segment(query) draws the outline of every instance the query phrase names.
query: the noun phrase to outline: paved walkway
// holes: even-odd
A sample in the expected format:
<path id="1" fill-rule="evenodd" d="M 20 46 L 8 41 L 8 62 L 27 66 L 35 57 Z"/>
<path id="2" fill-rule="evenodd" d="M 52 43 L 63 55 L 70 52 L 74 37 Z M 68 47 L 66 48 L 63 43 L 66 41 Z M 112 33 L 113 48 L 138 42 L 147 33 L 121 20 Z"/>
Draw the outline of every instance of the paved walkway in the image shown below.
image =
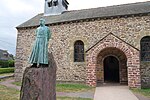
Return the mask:
<path id="1" fill-rule="evenodd" d="M 8 80 L 0 82 L 0 84 L 6 86 L 10 88 L 13 88 L 19 90 L 22 88 L 19 86 L 15 86 L 17 85 L 11 84 L 15 81 L 13 80 Z"/>
<path id="2" fill-rule="evenodd" d="M 96 88 L 96 91 L 94 96 L 94 100 L 139 100 L 129 89 L 127 86 L 119 86 L 115 85 L 117 86 L 101 86 Z"/>
<path id="3" fill-rule="evenodd" d="M 14 77 L 14 74 L 7 74 L 9 75 L 4 75 L 0 76 L 0 79 L 11 78 L 9 77 Z"/>

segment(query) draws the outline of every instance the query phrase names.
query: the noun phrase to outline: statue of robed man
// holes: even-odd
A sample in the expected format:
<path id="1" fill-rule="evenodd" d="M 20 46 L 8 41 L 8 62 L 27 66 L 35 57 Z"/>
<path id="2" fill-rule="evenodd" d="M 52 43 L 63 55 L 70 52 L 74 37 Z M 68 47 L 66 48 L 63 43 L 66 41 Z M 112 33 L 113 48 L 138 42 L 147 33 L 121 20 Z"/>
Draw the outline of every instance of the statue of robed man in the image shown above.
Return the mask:
<path id="1" fill-rule="evenodd" d="M 40 22 L 40 26 L 36 29 L 36 39 L 33 45 L 31 54 L 29 58 L 29 63 L 34 65 L 30 66 L 33 67 L 37 67 L 37 63 L 39 65 L 48 65 L 48 44 L 50 37 L 51 39 L 51 34 L 50 29 L 46 26 L 45 25 L 45 20 L 42 18 L 41 17 L 39 24 Z"/>

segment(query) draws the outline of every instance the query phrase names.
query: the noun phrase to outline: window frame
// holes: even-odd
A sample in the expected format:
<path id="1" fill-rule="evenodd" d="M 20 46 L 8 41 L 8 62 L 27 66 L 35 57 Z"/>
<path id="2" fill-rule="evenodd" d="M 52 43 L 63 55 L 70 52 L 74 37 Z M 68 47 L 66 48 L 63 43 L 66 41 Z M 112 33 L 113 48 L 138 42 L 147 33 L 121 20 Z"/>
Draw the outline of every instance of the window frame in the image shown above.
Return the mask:
<path id="1" fill-rule="evenodd" d="M 85 51 L 84 42 L 82 40 L 78 40 L 74 42 L 74 62 L 85 62 L 85 52 L 84 49 Z M 76 51 L 77 49 L 77 53 Z M 79 51 L 79 52 L 78 53 L 78 51 Z"/>
<path id="2" fill-rule="evenodd" d="M 150 36 L 146 36 L 142 38 L 140 42 L 140 61 L 145 62 L 150 62 L 150 42 Z M 144 58 L 144 55 L 147 55 L 147 53 L 149 57 L 148 58 Z M 148 47 L 149 47 L 148 49 L 146 46 L 147 45 L 149 45 Z M 143 48 L 144 48 L 144 49 L 143 50 Z"/>

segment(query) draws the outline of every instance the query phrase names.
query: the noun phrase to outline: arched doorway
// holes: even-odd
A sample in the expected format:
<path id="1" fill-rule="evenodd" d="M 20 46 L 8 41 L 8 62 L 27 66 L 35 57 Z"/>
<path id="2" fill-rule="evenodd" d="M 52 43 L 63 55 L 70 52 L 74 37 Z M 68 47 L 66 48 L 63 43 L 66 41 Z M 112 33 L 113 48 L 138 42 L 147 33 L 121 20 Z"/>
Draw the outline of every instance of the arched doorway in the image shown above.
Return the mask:
<path id="1" fill-rule="evenodd" d="M 129 87 L 138 88 L 142 87 L 141 86 L 141 82 L 140 63 L 139 54 L 140 56 L 139 50 L 131 45 L 130 45 L 112 33 L 109 34 L 94 45 L 86 51 L 86 59 L 87 63 L 86 72 L 86 84 L 90 85 L 91 86 L 95 86 L 99 84 L 99 83 L 102 84 L 104 83 L 104 72 L 103 59 L 107 56 L 113 55 L 118 58 L 119 62 L 120 83 L 121 84 L 127 83 Z"/>
<path id="2" fill-rule="evenodd" d="M 119 61 L 116 57 L 112 56 L 108 56 L 104 59 L 103 64 L 104 62 L 104 82 L 106 83 L 110 82 L 111 83 L 119 83 L 120 81 L 118 80 L 120 80 L 119 76 L 120 78 L 119 71 Z"/>
<path id="3" fill-rule="evenodd" d="M 101 51 L 97 57 L 97 64 L 96 71 L 97 85 L 99 85 L 105 83 L 113 83 L 128 84 L 127 63 L 127 59 L 125 54 L 119 49 L 111 47 L 107 48 L 106 48 Z"/>

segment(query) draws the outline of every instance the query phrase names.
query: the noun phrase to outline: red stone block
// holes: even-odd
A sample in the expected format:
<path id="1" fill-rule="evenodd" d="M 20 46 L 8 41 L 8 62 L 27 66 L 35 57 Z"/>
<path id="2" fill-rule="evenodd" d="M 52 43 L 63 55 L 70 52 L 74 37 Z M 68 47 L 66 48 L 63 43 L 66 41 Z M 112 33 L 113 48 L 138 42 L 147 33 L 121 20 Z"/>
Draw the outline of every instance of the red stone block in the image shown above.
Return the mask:
<path id="1" fill-rule="evenodd" d="M 45 68 L 26 68 L 25 72 L 24 72 L 22 85 L 21 89 L 20 100 L 56 100 L 56 88 L 55 90 L 56 84 L 56 68 L 54 67 L 47 67 Z"/>

